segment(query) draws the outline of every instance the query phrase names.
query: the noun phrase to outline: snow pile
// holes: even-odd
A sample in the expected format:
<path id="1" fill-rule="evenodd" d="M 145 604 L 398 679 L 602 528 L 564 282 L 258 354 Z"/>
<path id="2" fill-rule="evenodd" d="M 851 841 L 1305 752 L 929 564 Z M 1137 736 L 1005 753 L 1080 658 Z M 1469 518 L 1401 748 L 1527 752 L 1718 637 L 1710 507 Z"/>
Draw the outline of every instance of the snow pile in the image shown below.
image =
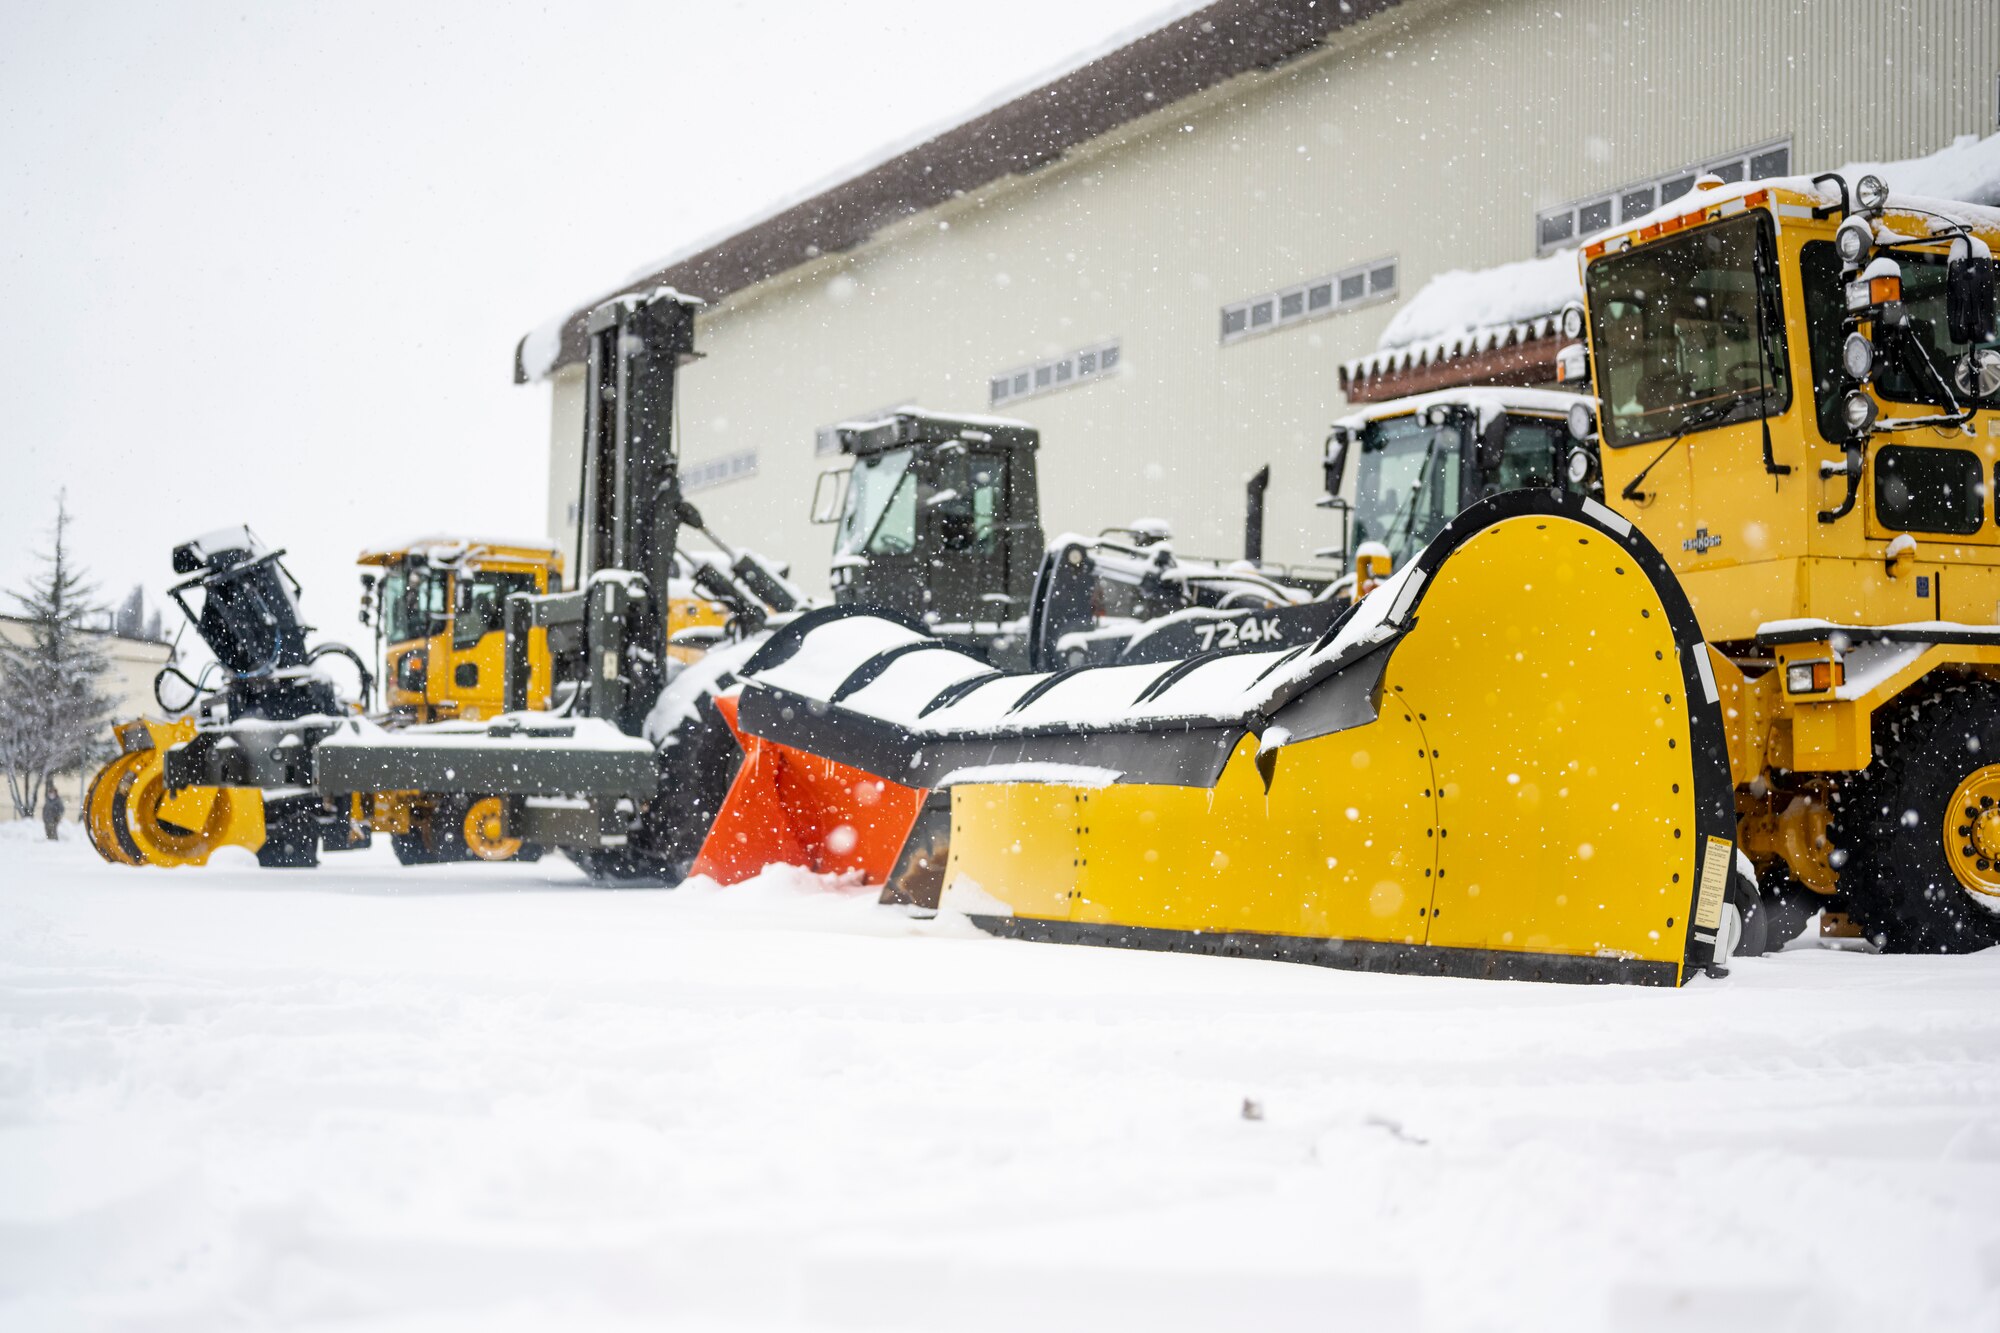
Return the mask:
<path id="1" fill-rule="evenodd" d="M 1797 948 L 1674 992 L 1355 974 L 1246 960 L 1033 944 L 987 938 L 948 916 L 923 923 L 796 870 L 670 892 L 592 890 L 562 862 L 398 868 L 385 848 L 333 857 L 318 871 L 261 871 L 247 861 L 169 873 L 103 865 L 83 848 L 0 841 L 0 1326 L 8 1329 L 699 1330 L 756 1333 L 880 1330 L 1493 1329 L 1986 1329 L 2000 1296 L 2000 956 L 1888 958 Z"/>
<path id="2" fill-rule="evenodd" d="M 1556 335 L 1561 307 L 1582 297 L 1576 250 L 1561 250 L 1541 258 L 1514 262 L 1479 270 L 1453 270 L 1433 276 L 1394 316 L 1379 339 L 1377 353 L 1347 362 L 1342 367 L 1343 383 Z"/>
<path id="3" fill-rule="evenodd" d="M 1851 186 L 1864 174 L 1873 174 L 1884 180 L 1895 194 L 1959 201 L 2000 208 L 2000 133 L 1984 137 L 1969 134 L 1956 137 L 1950 145 L 1934 153 L 1911 159 L 1883 163 L 1857 162 L 1844 165 L 1838 170 Z"/>

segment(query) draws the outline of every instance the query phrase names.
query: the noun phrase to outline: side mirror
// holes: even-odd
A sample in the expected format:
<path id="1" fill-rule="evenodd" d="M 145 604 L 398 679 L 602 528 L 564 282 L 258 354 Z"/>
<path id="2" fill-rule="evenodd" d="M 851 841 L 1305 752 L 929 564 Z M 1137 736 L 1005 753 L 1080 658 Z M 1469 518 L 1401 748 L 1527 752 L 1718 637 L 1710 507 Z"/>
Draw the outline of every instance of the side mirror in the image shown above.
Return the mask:
<path id="1" fill-rule="evenodd" d="M 1323 465 L 1325 493 L 1321 503 L 1325 504 L 1337 498 L 1343 482 L 1346 462 L 1353 438 L 1353 432 L 1345 427 L 1334 427 L 1327 436 Z"/>
<path id="2" fill-rule="evenodd" d="M 1996 329 L 1996 263 L 1991 257 L 1968 255 L 1960 257 L 1955 253 L 1947 265 L 1947 319 L 1949 336 L 1955 344 L 1974 344 L 1994 341 Z"/>
<path id="3" fill-rule="evenodd" d="M 1507 419 L 1505 413 L 1496 413 L 1491 422 L 1479 433 L 1477 445 L 1477 462 L 1482 473 L 1491 473 L 1497 470 L 1503 460 Z"/>

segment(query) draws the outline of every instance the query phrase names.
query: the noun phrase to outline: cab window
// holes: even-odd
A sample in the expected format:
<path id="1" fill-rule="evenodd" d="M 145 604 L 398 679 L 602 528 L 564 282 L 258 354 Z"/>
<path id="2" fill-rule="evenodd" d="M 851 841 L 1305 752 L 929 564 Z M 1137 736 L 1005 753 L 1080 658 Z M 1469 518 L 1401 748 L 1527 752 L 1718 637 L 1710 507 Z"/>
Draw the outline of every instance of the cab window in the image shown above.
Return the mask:
<path id="1" fill-rule="evenodd" d="M 1980 457 L 1968 450 L 1886 444 L 1875 453 L 1874 482 L 1876 517 L 1883 527 L 1899 530 L 1959 535 L 1977 534 L 1985 523 L 1985 498 Z"/>
<path id="2" fill-rule="evenodd" d="M 939 537 L 939 547 L 946 551 L 991 553 L 999 548 L 999 529 L 1006 477 L 1006 459 L 995 455 L 966 452 L 945 458 L 940 471 L 938 488 L 927 503 Z"/>
<path id="3" fill-rule="evenodd" d="M 445 572 L 420 563 L 406 563 L 391 567 L 384 580 L 383 606 L 385 635 L 389 642 L 396 643 L 430 637 L 432 626 L 448 614 Z"/>
<path id="4" fill-rule="evenodd" d="M 1771 237 L 1761 214 L 1702 227 L 1592 264 L 1586 277 L 1605 409 L 1605 441 L 1614 448 L 1678 436 L 1689 431 L 1777 415 L 1789 406 L 1791 396 Z"/>
<path id="5" fill-rule="evenodd" d="M 532 573 L 481 570 L 459 580 L 459 604 L 454 620 L 453 647 L 464 648 L 476 644 L 485 634 L 504 631 L 504 610 L 506 599 L 516 593 L 535 593 L 537 581 Z"/>
<path id="6" fill-rule="evenodd" d="M 1495 491 L 1504 491 L 1554 486 L 1560 447 L 1567 437 L 1566 427 L 1560 423 L 1529 418 L 1509 417 L 1503 429 L 1502 454 L 1494 481 Z"/>

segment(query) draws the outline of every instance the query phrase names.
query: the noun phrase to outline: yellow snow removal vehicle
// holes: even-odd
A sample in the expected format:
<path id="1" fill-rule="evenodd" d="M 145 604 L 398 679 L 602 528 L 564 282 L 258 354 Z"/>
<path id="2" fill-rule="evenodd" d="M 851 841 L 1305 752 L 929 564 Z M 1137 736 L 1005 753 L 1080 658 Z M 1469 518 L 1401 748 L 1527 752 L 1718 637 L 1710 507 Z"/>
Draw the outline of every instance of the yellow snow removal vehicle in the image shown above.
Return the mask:
<path id="1" fill-rule="evenodd" d="M 364 568 L 362 620 L 375 625 L 380 643 L 384 703 L 391 718 L 421 723 L 455 718 L 478 719 L 502 712 L 505 601 L 513 593 L 545 594 L 561 588 L 563 563 L 553 546 L 513 541 L 480 541 L 438 536 L 362 552 L 356 562 Z M 528 644 L 533 706 L 547 707 L 549 669 L 545 635 Z"/>
<path id="2" fill-rule="evenodd" d="M 1825 177 L 1724 185 L 1712 178 L 1657 212 L 1588 243 L 1582 253 L 1585 307 L 1565 314 L 1566 332 L 1585 340 L 1598 414 L 1576 408 L 1573 433 L 1596 442 L 1608 504 L 1638 524 L 1665 552 L 1710 644 L 1727 727 L 1742 846 L 1757 866 L 1766 908 L 1796 918 L 1823 904 L 1880 946 L 1899 951 L 1971 951 L 2000 941 L 2000 533 L 1993 502 L 2000 449 L 2000 325 L 1992 246 L 2000 243 L 2000 210 L 1942 200 L 1893 197 L 1881 179 Z"/>

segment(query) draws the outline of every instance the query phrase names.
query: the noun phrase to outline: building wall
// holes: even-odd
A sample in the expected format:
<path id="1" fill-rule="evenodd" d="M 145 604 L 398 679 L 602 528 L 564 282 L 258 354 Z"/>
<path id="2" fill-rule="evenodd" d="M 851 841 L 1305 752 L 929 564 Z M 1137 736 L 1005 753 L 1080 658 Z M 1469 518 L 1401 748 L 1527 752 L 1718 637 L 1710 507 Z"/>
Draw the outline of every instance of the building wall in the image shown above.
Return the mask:
<path id="1" fill-rule="evenodd" d="M 161 715 L 153 694 L 153 677 L 171 659 L 173 650 L 170 644 L 103 634 L 92 635 L 98 649 L 108 657 L 110 669 L 99 687 L 116 701 L 113 720 L 124 721 L 144 715 Z M 0 617 L 0 641 L 17 648 L 30 644 L 30 625 L 16 617 Z M 89 774 L 79 774 L 63 782 L 62 787 L 70 818 L 80 812 L 80 791 Z M 13 819 L 12 803 L 0 789 L 0 821 Z M 113 743 L 108 727 L 103 738 L 108 747 Z"/>
<path id="2" fill-rule="evenodd" d="M 824 588 L 830 534 L 805 522 L 816 473 L 840 460 L 814 456 L 815 428 L 889 403 L 985 413 L 990 375 L 1109 338 L 1121 340 L 1122 366 L 1106 379 L 999 408 L 1042 429 L 1043 518 L 1051 531 L 1091 531 L 1143 515 L 1169 519 L 1187 552 L 1226 553 L 1240 548 L 1243 480 L 1265 461 L 1273 465 L 1268 555 L 1297 562 L 1337 537 L 1330 518 L 1314 506 L 1324 427 L 1343 407 L 1335 372 L 1340 361 L 1372 350 L 1396 303 L 1379 303 L 1223 346 L 1218 333 L 1222 305 L 1383 255 L 1396 255 L 1403 296 L 1438 272 L 1532 256 L 1537 210 L 1743 147 L 1789 137 L 1794 172 L 1913 155 L 1995 128 L 2000 4 L 1971 0 L 1892 6 L 1869 0 L 1691 0 L 1637 7 L 1624 0 L 1414 0 L 1279 70 L 1248 75 L 1113 134 L 1051 167 L 1004 181 L 888 230 L 864 246 L 733 295 L 700 319 L 700 361 L 682 373 L 682 454 L 692 464 L 755 449 L 757 474 L 694 496 L 718 533 L 791 561 L 808 588 Z M 569 546 L 581 424 L 581 369 L 559 373 L 552 394 L 551 532 Z"/>

